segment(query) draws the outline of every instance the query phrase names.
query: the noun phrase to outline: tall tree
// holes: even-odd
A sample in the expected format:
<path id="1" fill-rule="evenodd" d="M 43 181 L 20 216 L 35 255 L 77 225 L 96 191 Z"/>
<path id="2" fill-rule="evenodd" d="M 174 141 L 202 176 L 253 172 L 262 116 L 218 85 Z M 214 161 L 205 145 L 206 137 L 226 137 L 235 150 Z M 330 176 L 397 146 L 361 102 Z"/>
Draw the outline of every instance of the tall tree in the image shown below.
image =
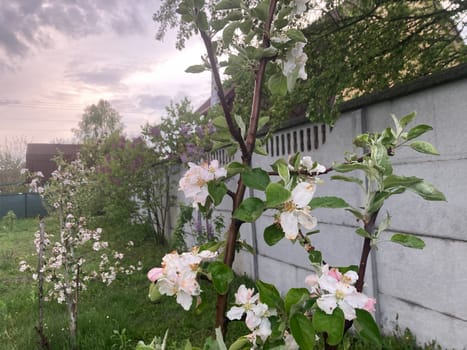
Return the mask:
<path id="1" fill-rule="evenodd" d="M 107 137 L 113 133 L 122 133 L 124 126 L 121 120 L 121 115 L 112 107 L 108 101 L 100 100 L 97 104 L 86 107 L 77 129 L 72 129 L 73 132 L 78 139 L 84 142 L 93 140 L 96 141 Z"/>

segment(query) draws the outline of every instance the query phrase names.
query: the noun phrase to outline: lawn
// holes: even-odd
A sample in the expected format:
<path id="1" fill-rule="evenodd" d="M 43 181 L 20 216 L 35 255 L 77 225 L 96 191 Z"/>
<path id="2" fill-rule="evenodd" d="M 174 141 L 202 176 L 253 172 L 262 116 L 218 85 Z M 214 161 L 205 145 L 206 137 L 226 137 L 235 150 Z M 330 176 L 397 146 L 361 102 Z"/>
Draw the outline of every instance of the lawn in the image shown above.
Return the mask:
<path id="1" fill-rule="evenodd" d="M 157 303 L 153 303 L 147 298 L 149 282 L 146 277 L 146 271 L 159 264 L 163 255 L 167 252 L 168 247 L 156 245 L 150 232 L 143 226 L 121 227 L 104 227 L 104 237 L 112 247 L 123 250 L 128 240 L 134 241 L 135 245 L 126 255 L 126 262 L 135 264 L 140 259 L 143 264 L 143 270 L 130 276 L 122 275 L 108 287 L 98 282 L 89 285 L 89 289 L 81 294 L 78 325 L 79 331 L 79 343 L 81 349 L 133 349 L 139 339 L 148 342 L 156 335 L 163 335 L 169 328 L 169 339 L 180 343 L 189 338 L 194 345 L 201 345 L 204 338 L 214 333 L 214 304 L 201 316 L 191 312 L 186 312 L 171 298 L 163 298 Z M 33 237 L 38 225 L 38 220 L 17 220 L 12 231 L 0 228 L 0 350 L 20 350 L 37 348 L 38 338 L 34 328 L 37 324 L 38 314 L 37 285 L 28 273 L 18 272 L 19 261 L 25 259 L 33 266 L 37 265 Z M 67 315 L 65 305 L 60 305 L 55 302 L 47 302 L 45 309 L 46 335 L 50 339 L 51 349 L 68 349 L 67 339 L 68 331 Z M 216 297 L 209 284 L 203 282 L 202 287 L 211 299 Z M 242 332 L 246 332 L 238 322 L 234 327 Z M 51 220 L 46 220 L 46 229 L 52 225 Z"/>
<path id="2" fill-rule="evenodd" d="M 150 302 L 148 298 L 148 281 L 146 277 L 146 271 L 160 263 L 162 257 L 170 248 L 157 245 L 150 231 L 143 226 L 133 226 L 129 227 L 104 225 L 104 238 L 116 249 L 122 249 L 130 239 L 136 244 L 126 255 L 127 262 L 135 264 L 140 259 L 143 265 L 143 270 L 130 276 L 122 275 L 108 287 L 100 283 L 89 284 L 89 289 L 81 294 L 78 325 L 80 349 L 86 350 L 103 349 L 119 350 L 134 349 L 138 339 L 149 343 L 155 335 L 161 336 L 169 329 L 169 343 L 184 344 L 185 339 L 189 339 L 193 345 L 201 346 L 207 336 L 213 335 L 215 306 L 213 302 L 201 315 L 193 311 L 185 312 L 172 298 L 164 297 L 157 303 Z M 37 219 L 17 220 L 11 231 L 0 225 L 0 350 L 26 350 L 38 348 L 38 337 L 35 330 L 38 322 L 38 310 L 37 285 L 28 273 L 22 273 L 18 271 L 19 261 L 25 259 L 33 266 L 37 264 L 33 239 L 34 234 L 38 227 Z M 64 305 L 60 305 L 55 302 L 48 302 L 45 308 L 46 335 L 50 341 L 51 349 L 62 350 L 69 349 L 67 337 L 68 333 L 67 313 Z M 406 331 L 384 338 L 384 349 L 399 350 L 422 349 L 440 349 L 434 343 L 420 347 L 416 345 L 416 340 L 410 332 Z M 239 336 L 249 333 L 242 322 L 232 322 L 229 326 L 227 344 Z M 356 338 L 348 341 L 347 349 L 364 350 L 372 347 Z M 208 282 L 202 281 L 202 288 L 209 300 L 215 299 L 215 294 Z M 240 283 L 253 284 L 247 278 L 237 278 L 231 289 L 235 290 Z M 53 222 L 46 218 L 46 228 L 53 228 Z"/>

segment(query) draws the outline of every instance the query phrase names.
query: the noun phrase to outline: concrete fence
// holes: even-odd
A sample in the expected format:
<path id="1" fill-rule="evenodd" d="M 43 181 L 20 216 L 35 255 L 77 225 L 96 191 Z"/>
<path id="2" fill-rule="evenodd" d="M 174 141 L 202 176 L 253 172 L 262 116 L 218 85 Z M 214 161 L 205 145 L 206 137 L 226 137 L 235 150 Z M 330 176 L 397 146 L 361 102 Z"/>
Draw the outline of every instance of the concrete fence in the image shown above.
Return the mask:
<path id="1" fill-rule="evenodd" d="M 303 120 L 289 123 L 287 127 L 276 132 L 267 144 L 268 157 L 254 157 L 253 166 L 268 169 L 270 164 L 280 157 L 286 157 L 299 151 L 326 165 L 343 160 L 344 151 L 352 151 L 352 140 L 358 134 L 369 131 L 380 131 L 392 125 L 391 114 L 401 117 L 413 111 L 417 112 L 416 124 L 430 124 L 435 129 L 423 138 L 434 144 L 440 152 L 440 156 L 423 155 L 408 149 L 401 149 L 394 160 L 394 174 L 418 176 L 433 184 L 447 196 L 447 202 L 428 202 L 411 193 L 391 197 L 380 211 L 382 217 L 387 211 L 392 217 L 391 229 L 385 234 L 377 249 L 372 251 L 364 292 L 377 298 L 376 319 L 388 333 L 397 325 L 401 328 L 409 327 L 421 343 L 435 340 L 445 348 L 467 349 L 467 66 L 387 91 L 382 94 L 353 101 L 344 106 L 341 116 L 333 128 L 325 125 L 308 123 Z M 304 286 L 304 278 L 310 272 L 307 256 L 299 245 L 284 240 L 272 248 L 263 241 L 263 230 L 273 222 L 271 212 L 253 224 L 242 225 L 241 236 L 258 251 L 255 256 L 242 252 L 237 255 L 234 270 L 276 285 L 282 293 L 292 287 Z M 320 233 L 312 237 L 313 243 L 330 265 L 339 266 L 358 264 L 363 239 L 354 233 L 357 224 L 353 215 L 342 210 L 318 209 L 313 212 L 318 219 Z M 332 180 L 325 174 L 315 196 L 338 195 L 357 207 L 363 200 L 360 191 L 352 184 Z M 405 248 L 387 241 L 394 232 L 411 233 L 423 239 L 427 245 L 423 251 Z M 228 225 L 230 199 L 225 199 L 217 213 L 225 216 Z M 251 190 L 250 195 L 261 197 L 261 193 Z M 183 195 L 178 193 L 180 201 L 184 200 Z M 172 214 L 176 215 L 175 207 Z"/>

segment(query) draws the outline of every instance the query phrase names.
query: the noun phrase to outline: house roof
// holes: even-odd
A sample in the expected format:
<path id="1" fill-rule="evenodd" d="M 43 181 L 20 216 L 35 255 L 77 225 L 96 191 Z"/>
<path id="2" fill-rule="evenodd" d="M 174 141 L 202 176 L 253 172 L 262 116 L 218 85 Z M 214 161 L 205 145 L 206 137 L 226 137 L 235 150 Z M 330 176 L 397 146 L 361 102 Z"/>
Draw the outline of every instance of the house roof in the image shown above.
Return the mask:
<path id="1" fill-rule="evenodd" d="M 80 149 L 81 145 L 75 144 L 48 144 L 32 143 L 27 145 L 26 156 L 26 168 L 32 172 L 41 171 L 43 174 L 45 179 L 48 179 L 53 171 L 57 169 L 56 164 L 53 159 L 60 154 L 62 154 L 64 159 L 68 161 L 75 160 Z"/>
<path id="2" fill-rule="evenodd" d="M 231 88 L 224 89 L 224 94 L 227 104 L 231 107 L 233 103 L 235 96 L 235 90 L 234 86 L 229 87 Z M 194 112 L 202 115 L 206 115 L 211 107 L 211 98 L 209 98 Z"/>

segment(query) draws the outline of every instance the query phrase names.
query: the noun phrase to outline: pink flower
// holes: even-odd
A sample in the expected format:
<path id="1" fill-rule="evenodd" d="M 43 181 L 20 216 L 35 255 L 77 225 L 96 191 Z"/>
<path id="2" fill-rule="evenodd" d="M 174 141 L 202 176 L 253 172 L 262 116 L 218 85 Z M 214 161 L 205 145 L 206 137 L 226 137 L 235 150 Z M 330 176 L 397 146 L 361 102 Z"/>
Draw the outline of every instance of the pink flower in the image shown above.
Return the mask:
<path id="1" fill-rule="evenodd" d="M 149 270 L 149 272 L 147 274 L 148 279 L 152 282 L 154 282 L 158 280 L 159 278 L 163 276 L 164 270 L 165 269 L 161 268 L 156 267 Z"/>

